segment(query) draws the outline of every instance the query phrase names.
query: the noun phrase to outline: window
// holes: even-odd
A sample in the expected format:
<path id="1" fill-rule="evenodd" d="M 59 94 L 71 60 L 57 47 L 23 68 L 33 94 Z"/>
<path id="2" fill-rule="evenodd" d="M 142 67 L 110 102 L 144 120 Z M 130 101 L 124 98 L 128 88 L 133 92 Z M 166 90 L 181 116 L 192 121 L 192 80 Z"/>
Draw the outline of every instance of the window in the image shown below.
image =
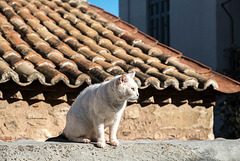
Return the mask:
<path id="1" fill-rule="evenodd" d="M 169 5 L 170 7 L 169 1 L 171 0 L 148 0 L 148 34 L 155 38 L 160 42 L 164 44 L 169 45 L 170 41 L 169 39 L 170 33 L 169 35 L 170 30 L 170 26 Z"/>

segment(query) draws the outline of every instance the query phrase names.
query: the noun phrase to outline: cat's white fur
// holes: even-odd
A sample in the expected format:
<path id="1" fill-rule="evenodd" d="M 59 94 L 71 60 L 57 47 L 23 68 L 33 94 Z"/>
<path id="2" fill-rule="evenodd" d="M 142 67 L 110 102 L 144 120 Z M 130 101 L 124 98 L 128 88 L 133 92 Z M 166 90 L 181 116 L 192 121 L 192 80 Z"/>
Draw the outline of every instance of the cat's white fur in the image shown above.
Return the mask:
<path id="1" fill-rule="evenodd" d="M 109 140 L 111 145 L 116 146 L 119 144 L 116 135 L 121 116 L 127 104 L 127 100 L 137 100 L 139 95 L 138 90 L 138 86 L 134 80 L 135 72 L 118 76 L 117 76 L 110 80 L 99 84 L 95 84 L 88 87 L 80 93 L 72 105 L 67 115 L 66 120 L 66 125 L 63 134 L 71 141 L 88 143 L 92 141 L 97 141 L 97 147 L 105 147 L 105 139 L 104 132 L 109 126 Z"/>

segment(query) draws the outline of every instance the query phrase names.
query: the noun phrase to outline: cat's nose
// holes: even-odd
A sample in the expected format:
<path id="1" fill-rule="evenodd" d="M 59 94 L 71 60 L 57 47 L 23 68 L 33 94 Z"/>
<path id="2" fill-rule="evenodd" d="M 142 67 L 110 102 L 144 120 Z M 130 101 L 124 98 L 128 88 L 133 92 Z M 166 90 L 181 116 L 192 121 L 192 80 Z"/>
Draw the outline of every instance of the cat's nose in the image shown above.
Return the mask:
<path id="1" fill-rule="evenodd" d="M 137 97 L 139 97 L 139 94 L 137 94 Z"/>

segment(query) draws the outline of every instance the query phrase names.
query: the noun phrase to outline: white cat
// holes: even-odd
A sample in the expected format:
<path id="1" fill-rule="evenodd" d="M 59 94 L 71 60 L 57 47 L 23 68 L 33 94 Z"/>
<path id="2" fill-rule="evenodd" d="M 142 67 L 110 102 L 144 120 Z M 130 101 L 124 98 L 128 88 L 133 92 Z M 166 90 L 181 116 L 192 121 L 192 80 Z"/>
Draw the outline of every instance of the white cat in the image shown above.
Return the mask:
<path id="1" fill-rule="evenodd" d="M 109 140 L 111 145 L 115 146 L 119 145 L 116 135 L 121 116 L 127 104 L 127 100 L 134 100 L 138 99 L 139 95 L 138 90 L 138 86 L 134 80 L 135 72 L 118 76 L 117 76 L 110 80 L 99 84 L 91 85 L 81 92 L 73 103 L 70 109 L 67 114 L 66 121 L 66 125 L 63 133 L 68 140 L 76 142 L 81 142 L 88 143 L 92 141 L 97 141 L 97 146 L 103 148 L 105 145 L 105 139 L 104 132 L 108 126 L 109 128 Z"/>

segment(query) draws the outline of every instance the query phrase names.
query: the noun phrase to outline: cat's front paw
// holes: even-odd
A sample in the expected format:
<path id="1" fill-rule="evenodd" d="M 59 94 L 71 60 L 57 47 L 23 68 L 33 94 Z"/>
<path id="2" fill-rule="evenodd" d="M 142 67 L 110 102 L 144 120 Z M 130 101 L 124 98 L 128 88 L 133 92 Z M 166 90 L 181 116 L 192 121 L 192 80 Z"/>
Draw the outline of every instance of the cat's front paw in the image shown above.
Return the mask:
<path id="1" fill-rule="evenodd" d="M 116 139 L 111 139 L 110 141 L 110 145 L 114 146 L 118 146 L 119 145 L 119 141 Z"/>
<path id="2" fill-rule="evenodd" d="M 105 142 L 109 142 L 109 137 L 106 136 L 105 138 Z"/>
<path id="3" fill-rule="evenodd" d="M 103 141 L 98 141 L 97 144 L 98 147 L 103 148 L 105 147 L 105 142 Z"/>
<path id="4" fill-rule="evenodd" d="M 90 143 L 92 141 L 90 139 L 86 138 L 84 138 L 83 141 L 85 143 Z"/>

